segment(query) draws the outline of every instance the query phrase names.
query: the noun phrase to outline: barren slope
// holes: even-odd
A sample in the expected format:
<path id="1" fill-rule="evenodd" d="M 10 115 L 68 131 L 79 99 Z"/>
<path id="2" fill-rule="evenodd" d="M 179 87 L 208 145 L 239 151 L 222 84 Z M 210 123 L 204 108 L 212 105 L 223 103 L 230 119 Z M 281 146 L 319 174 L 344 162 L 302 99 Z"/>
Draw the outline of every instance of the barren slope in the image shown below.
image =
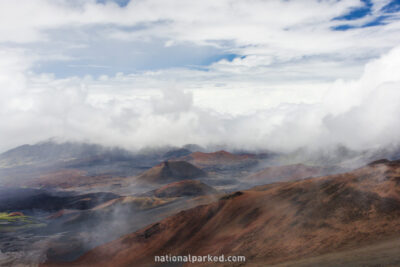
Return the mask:
<path id="1" fill-rule="evenodd" d="M 138 181 L 149 183 L 160 183 L 160 184 L 188 179 L 193 179 L 206 176 L 205 172 L 189 163 L 184 161 L 166 161 L 161 163 L 146 171 L 137 177 Z"/>
<path id="2" fill-rule="evenodd" d="M 160 198 L 171 197 L 194 196 L 198 196 L 218 193 L 218 191 L 211 187 L 199 181 L 191 180 L 182 180 L 184 181 L 175 182 L 164 186 L 158 189 L 149 192 L 144 195 L 159 197 Z"/>
<path id="3" fill-rule="evenodd" d="M 245 167 L 256 165 L 257 161 L 256 156 L 251 154 L 238 155 L 227 152 L 222 150 L 223 151 L 212 152 L 214 153 L 195 152 L 183 157 L 179 158 L 179 160 L 183 160 L 191 163 L 196 166 L 200 168 L 207 169 L 227 169 Z"/>
<path id="4" fill-rule="evenodd" d="M 154 255 L 185 255 L 189 253 L 193 255 L 245 255 L 249 263 L 276 264 L 282 262 L 370 245 L 377 241 L 400 236 L 400 162 L 381 162 L 344 174 L 262 186 L 229 195 L 212 204 L 200 206 L 177 214 L 134 233 L 94 249 L 69 266 L 144 266 L 153 266 Z"/>

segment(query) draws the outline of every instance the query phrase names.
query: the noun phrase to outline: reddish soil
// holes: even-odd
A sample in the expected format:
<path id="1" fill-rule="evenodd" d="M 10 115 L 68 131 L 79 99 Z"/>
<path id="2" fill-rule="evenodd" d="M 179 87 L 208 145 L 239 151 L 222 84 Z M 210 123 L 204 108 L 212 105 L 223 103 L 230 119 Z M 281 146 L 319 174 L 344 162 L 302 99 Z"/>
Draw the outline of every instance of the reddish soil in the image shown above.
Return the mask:
<path id="1" fill-rule="evenodd" d="M 290 181 L 313 177 L 321 176 L 323 172 L 323 169 L 319 167 L 308 166 L 303 164 L 297 164 L 293 165 L 275 166 L 266 168 L 251 175 L 246 178 L 247 181 L 254 182 L 258 182 L 269 183 L 279 181 Z"/>
<path id="2" fill-rule="evenodd" d="M 113 183 L 117 183 L 123 181 L 124 179 L 120 177 L 115 177 L 112 175 L 105 174 L 99 175 L 88 175 L 86 171 L 84 171 L 73 169 L 62 169 L 54 172 L 43 174 L 29 182 L 27 186 L 31 187 L 48 188 L 57 188 L 66 189 L 83 188 L 87 187 L 88 188 L 100 186 L 105 185 L 109 185 Z"/>
<path id="3" fill-rule="evenodd" d="M 138 181 L 150 183 L 157 183 L 164 184 L 170 182 L 172 182 L 189 179 L 193 179 L 201 177 L 205 177 L 207 174 L 203 171 L 195 166 L 187 162 L 183 161 L 167 161 L 161 163 L 146 171 L 137 177 Z"/>
<path id="4" fill-rule="evenodd" d="M 400 161 L 373 164 L 348 173 L 291 182 L 276 183 L 226 195 L 216 202 L 180 212 L 148 227 L 93 249 L 74 262 L 64 264 L 68 266 L 154 266 L 154 255 L 208 255 L 245 255 L 248 263 L 274 264 L 361 247 L 390 238 L 400 237 Z M 65 266 L 60 263 L 47 263 L 42 266 Z"/>
<path id="5" fill-rule="evenodd" d="M 248 154 L 240 155 L 233 154 L 222 150 L 223 151 L 212 152 L 214 153 L 195 152 L 187 156 L 179 158 L 181 160 L 187 161 L 201 168 L 210 168 L 218 166 L 223 166 L 225 167 L 233 165 L 238 165 L 253 164 L 257 163 L 255 155 Z"/>
<path id="6" fill-rule="evenodd" d="M 198 196 L 218 193 L 218 191 L 211 187 L 199 181 L 191 180 L 185 180 L 183 181 L 175 182 L 164 186 L 158 189 L 152 191 L 147 194 L 152 195 L 160 198 L 169 197 L 193 196 Z"/>

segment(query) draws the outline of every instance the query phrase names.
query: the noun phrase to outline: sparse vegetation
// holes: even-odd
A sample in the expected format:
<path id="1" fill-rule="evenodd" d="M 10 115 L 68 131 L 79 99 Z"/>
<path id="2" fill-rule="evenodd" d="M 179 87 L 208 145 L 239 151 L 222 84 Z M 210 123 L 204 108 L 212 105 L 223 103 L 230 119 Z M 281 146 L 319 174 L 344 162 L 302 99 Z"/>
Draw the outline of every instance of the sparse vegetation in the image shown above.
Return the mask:
<path id="1" fill-rule="evenodd" d="M 21 229 L 33 227 L 40 227 L 46 225 L 38 222 L 31 217 L 19 212 L 13 212 L 9 213 L 5 212 L 0 212 L 0 232 L 10 232 L 15 231 Z"/>
<path id="2" fill-rule="evenodd" d="M 27 223 L 31 221 L 29 217 L 22 214 L 12 215 L 15 213 L 11 213 L 1 212 L 0 215 L 0 224 L 2 224 L 2 222 L 10 222 L 8 223 L 17 222 L 25 222 Z"/>

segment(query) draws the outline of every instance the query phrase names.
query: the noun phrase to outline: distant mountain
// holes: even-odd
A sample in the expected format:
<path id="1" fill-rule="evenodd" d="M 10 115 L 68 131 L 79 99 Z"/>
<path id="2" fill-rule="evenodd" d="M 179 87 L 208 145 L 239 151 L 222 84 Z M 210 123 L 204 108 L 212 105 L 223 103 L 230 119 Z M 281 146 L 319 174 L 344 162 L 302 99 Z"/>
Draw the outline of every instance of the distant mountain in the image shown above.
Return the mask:
<path id="1" fill-rule="evenodd" d="M 107 184 L 109 179 L 109 183 L 119 183 L 119 181 L 114 181 L 116 177 L 126 177 L 135 176 L 157 164 L 167 159 L 179 157 L 191 154 L 190 150 L 182 148 L 167 148 L 149 150 L 138 152 L 134 152 L 116 147 L 106 147 L 99 145 L 93 144 L 69 142 L 59 143 L 48 141 L 32 145 L 23 145 L 0 154 L 0 185 L 7 186 L 24 186 L 28 185 L 37 187 L 56 188 L 74 188 L 80 186 L 89 187 Z"/>
<path id="2" fill-rule="evenodd" d="M 155 196 L 161 198 L 181 197 L 184 196 L 200 196 L 205 195 L 214 194 L 218 193 L 218 191 L 202 182 L 194 180 L 182 180 L 184 181 L 175 182 L 164 186 L 158 189 L 149 192 L 143 195 L 150 196 Z"/>
<path id="3" fill-rule="evenodd" d="M 28 145 L 28 144 L 20 146 L 0 154 L 0 167 L 14 167 L 23 165 L 48 164 L 53 164 L 56 162 L 63 162 L 81 158 L 87 158 L 103 154 L 113 155 L 121 154 L 128 156 L 129 152 L 118 149 L 106 149 L 99 145 L 80 143 L 74 143 L 70 142 L 62 143 L 57 143 L 49 141 L 47 142 L 43 142 L 33 145 Z"/>
<path id="4" fill-rule="evenodd" d="M 118 162 L 130 162 L 135 165 L 148 165 L 149 162 L 160 161 L 175 157 L 183 157 L 193 152 L 185 148 L 168 148 L 152 149 L 142 150 L 138 152 L 134 152 L 118 147 L 107 147 L 96 144 L 73 142 L 58 143 L 50 141 L 46 141 L 31 145 L 26 144 L 7 151 L 0 155 L 0 168 L 6 168 L 22 166 L 42 166 L 60 164 L 72 168 L 83 168 L 95 165 L 107 165 Z"/>
<path id="5" fill-rule="evenodd" d="M 186 156 L 192 153 L 193 152 L 189 150 L 184 148 L 181 148 L 177 149 L 171 150 L 163 154 L 163 158 L 167 159 L 171 159 L 175 158 L 182 157 Z"/>
<path id="6" fill-rule="evenodd" d="M 259 266 L 273 264 L 290 262 L 295 267 L 297 259 L 308 258 L 312 263 L 312 257 L 330 255 L 327 262 L 340 261 L 347 266 L 364 266 L 366 256 L 379 249 L 381 242 L 389 240 L 398 240 L 400 233 L 399 223 L 400 215 L 400 161 L 381 161 L 347 173 L 292 182 L 276 183 L 226 195 L 216 202 L 180 212 L 157 223 L 152 224 L 136 232 L 96 248 L 83 256 L 75 262 L 68 263 L 69 266 L 154 266 L 154 255 L 227 255 L 246 255 L 246 265 Z M 387 250 L 384 257 L 389 266 L 397 265 L 398 250 Z M 363 254 L 352 253 L 352 257 L 342 258 L 342 251 L 367 247 Z M 375 260 L 382 260 L 382 255 Z M 60 266 L 48 264 L 44 266 Z M 302 266 L 315 266 L 311 264 Z"/>
<path id="7" fill-rule="evenodd" d="M 205 150 L 206 149 L 198 145 L 194 144 L 187 144 L 183 146 L 183 148 L 188 150 L 192 152 L 204 152 Z"/>
<path id="8" fill-rule="evenodd" d="M 400 146 L 396 145 L 384 148 L 360 150 L 354 150 L 344 146 L 338 146 L 330 149 L 312 150 L 304 148 L 299 149 L 290 153 L 281 154 L 276 158 L 279 165 L 286 165 L 299 162 L 310 165 L 323 166 L 340 166 L 344 168 L 351 169 L 361 167 L 370 162 L 378 159 L 385 158 L 392 160 L 396 160 L 400 159 Z"/>
<path id="9" fill-rule="evenodd" d="M 138 181 L 149 183 L 158 183 L 163 184 L 171 182 L 189 179 L 193 179 L 201 177 L 205 177 L 207 175 L 204 171 L 189 163 L 184 161 L 166 161 L 161 163 L 146 171 L 137 177 Z"/>
<path id="10" fill-rule="evenodd" d="M 181 157 L 177 160 L 181 160 L 189 162 L 196 166 L 200 168 L 207 169 L 215 170 L 222 169 L 227 169 L 242 168 L 252 166 L 257 164 L 258 162 L 256 155 L 252 154 L 240 154 L 240 155 L 227 152 L 227 151 L 222 150 L 215 152 L 210 153 L 200 152 L 195 152 L 183 157 Z"/>
<path id="11" fill-rule="evenodd" d="M 262 184 L 266 184 L 274 182 L 290 181 L 313 177 L 321 176 L 329 172 L 327 168 L 315 166 L 309 166 L 302 164 L 294 164 L 292 165 L 274 166 L 263 169 L 251 175 L 244 179 L 246 181 L 252 183 Z"/>
<path id="12" fill-rule="evenodd" d="M 84 170 L 93 173 L 115 172 L 124 173 L 134 171 L 135 168 L 154 164 L 154 160 L 150 156 L 142 155 L 138 155 L 124 149 L 113 147 L 111 148 L 93 144 L 68 142 L 64 143 L 57 143 L 48 141 L 32 145 L 23 145 L 0 154 L 0 169 L 6 172 L 11 170 L 21 172 L 25 169 L 34 172 L 42 172 L 46 170 L 55 170 L 64 168 Z"/>

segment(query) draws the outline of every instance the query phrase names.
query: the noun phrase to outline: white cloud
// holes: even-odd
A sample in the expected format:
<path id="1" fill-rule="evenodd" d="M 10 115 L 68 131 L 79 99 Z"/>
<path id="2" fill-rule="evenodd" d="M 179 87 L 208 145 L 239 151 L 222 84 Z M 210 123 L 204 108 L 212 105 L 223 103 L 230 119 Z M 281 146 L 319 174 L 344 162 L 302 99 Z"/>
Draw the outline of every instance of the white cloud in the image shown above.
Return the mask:
<path id="1" fill-rule="evenodd" d="M 399 142 L 399 92 L 400 48 L 395 48 L 400 40 L 400 22 L 394 19 L 384 26 L 354 29 L 350 31 L 332 31 L 331 27 L 339 24 L 331 19 L 344 14 L 352 7 L 362 5 L 362 1 L 234 1 L 230 0 L 189 2 L 181 0 L 156 1 L 152 0 L 132 1 L 124 8 L 108 1 L 105 5 L 90 1 L 42 0 L 22 1 L 0 1 L 0 118 L 1 122 L 0 151 L 20 144 L 34 142 L 55 136 L 137 148 L 149 145 L 224 144 L 236 147 L 261 148 L 288 150 L 304 146 L 320 147 L 341 144 L 357 149 L 389 145 Z M 202 66 L 187 66 L 160 68 L 112 74 L 106 72 L 114 58 L 111 53 L 105 62 L 74 63 L 78 59 L 88 57 L 78 51 L 90 51 L 94 45 L 109 41 L 128 44 L 124 47 L 127 57 L 136 51 L 128 51 L 129 43 L 144 42 L 142 53 L 156 62 L 154 47 L 161 49 L 190 44 L 193 49 L 206 45 L 217 47 L 218 51 L 240 55 L 231 61 L 224 59 L 211 61 Z M 35 73 L 35 65 L 47 61 L 66 62 L 72 66 L 95 67 L 102 75 L 88 73 L 62 78 L 56 76 L 49 67 L 46 73 Z M 375 3 L 373 16 L 378 16 L 382 3 Z M 101 50 L 93 50 L 93 57 L 104 57 Z M 190 54 L 190 48 L 181 52 Z"/>
<path id="2" fill-rule="evenodd" d="M 388 54 L 367 64 L 363 75 L 357 80 L 326 85 L 324 90 L 311 90 L 311 99 L 307 94 L 306 86 L 297 91 L 293 88 L 282 88 L 279 93 L 258 91 L 252 91 L 247 94 L 242 91 L 215 88 L 202 94 L 195 90 L 166 89 L 162 92 L 154 88 L 137 88 L 142 85 L 157 83 L 154 73 L 140 76 L 143 81 L 135 81 L 137 77 L 121 75 L 109 78 L 108 82 L 118 88 L 109 88 L 103 78 L 98 80 L 89 77 L 85 79 L 75 78 L 60 80 L 50 76 L 18 76 L 28 80 L 19 84 L 20 90 L 9 91 L 9 97 L 1 109 L 3 130 L 0 137 L 4 148 L 24 142 L 41 140 L 50 136 L 78 139 L 87 139 L 97 142 L 135 147 L 172 144 L 181 145 L 188 143 L 211 144 L 225 144 L 236 147 L 283 149 L 293 149 L 303 146 L 317 147 L 330 145 L 341 144 L 357 149 L 388 145 L 398 142 L 400 110 L 398 106 L 400 98 L 400 79 L 396 71 L 400 69 L 400 48 L 396 48 Z M 244 107 L 238 108 L 243 112 L 217 112 L 218 106 L 224 111 L 234 110 L 244 102 Z M 266 106 L 257 106 L 257 102 Z M 275 99 L 268 103 L 270 97 Z"/>

